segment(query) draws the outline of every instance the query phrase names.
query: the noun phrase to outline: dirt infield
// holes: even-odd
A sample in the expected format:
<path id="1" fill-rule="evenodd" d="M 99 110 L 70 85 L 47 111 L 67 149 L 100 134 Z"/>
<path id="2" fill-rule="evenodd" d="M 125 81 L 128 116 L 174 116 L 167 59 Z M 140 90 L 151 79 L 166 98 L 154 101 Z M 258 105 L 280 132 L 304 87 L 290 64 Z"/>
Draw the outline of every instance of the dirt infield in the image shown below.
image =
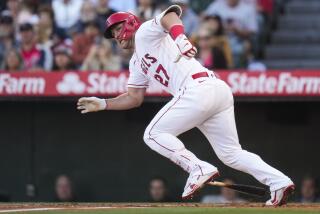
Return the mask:
<path id="1" fill-rule="evenodd" d="M 214 204 L 192 203 L 0 203 L 0 211 L 19 210 L 27 210 L 32 209 L 37 210 L 37 209 L 41 210 L 46 209 L 50 210 L 71 209 L 98 209 L 121 208 L 157 208 L 164 207 L 168 208 L 181 207 L 196 207 L 209 208 L 213 207 L 220 208 L 261 208 L 265 207 L 263 203 L 253 203 L 231 204 Z M 279 208 L 295 208 L 311 210 L 320 210 L 320 203 L 312 204 L 290 203 L 286 205 Z"/>

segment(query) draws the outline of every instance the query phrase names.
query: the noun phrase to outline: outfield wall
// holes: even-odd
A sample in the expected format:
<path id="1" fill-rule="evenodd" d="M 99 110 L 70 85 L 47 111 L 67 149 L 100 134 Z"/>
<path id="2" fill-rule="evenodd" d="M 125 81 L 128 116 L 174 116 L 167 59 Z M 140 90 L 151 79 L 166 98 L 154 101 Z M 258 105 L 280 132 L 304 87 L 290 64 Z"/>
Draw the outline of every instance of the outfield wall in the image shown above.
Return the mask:
<path id="1" fill-rule="evenodd" d="M 84 96 L 114 96 L 122 93 L 127 90 L 128 72 L 76 72 L 72 71 L 58 72 L 16 72 L 9 73 L 0 71 L 0 100 L 4 100 L 13 97 L 61 97 Z M 265 72 L 256 72 L 241 70 L 216 71 L 215 73 L 208 71 L 207 74 L 221 79 L 228 83 L 233 93 L 237 97 L 255 97 L 259 96 L 264 97 L 320 97 L 320 70 L 272 70 Z M 170 95 L 164 91 L 161 82 L 155 81 L 149 81 L 146 96 L 151 97 L 155 96 L 160 97 L 167 97 Z"/>
<path id="2" fill-rule="evenodd" d="M 73 179 L 79 201 L 140 201 L 147 200 L 148 180 L 155 175 L 161 175 L 168 178 L 173 195 L 179 195 L 183 189 L 187 176 L 184 172 L 170 162 L 148 148 L 142 140 L 144 129 L 153 116 L 162 106 L 164 102 L 147 102 L 139 109 L 123 112 L 105 112 L 86 115 L 79 114 L 75 107 L 76 100 L 61 101 L 39 100 L 24 100 L 12 101 L 8 100 L 0 103 L 0 190 L 10 193 L 13 201 L 31 201 L 35 200 L 46 201 L 54 200 L 53 189 L 55 176 L 61 173 L 67 173 Z M 320 177 L 318 167 L 318 152 L 320 148 L 319 140 L 320 102 L 295 102 L 291 101 L 283 102 L 242 102 L 236 102 L 236 117 L 240 140 L 244 148 L 259 154 L 267 161 L 292 177 L 298 183 L 303 175 L 309 171 Z M 193 151 L 201 158 L 217 165 L 220 169 L 222 176 L 236 178 L 238 182 L 256 184 L 254 178 L 225 167 L 218 160 L 203 136 L 195 129 L 181 136 L 187 147 Z M 28 183 L 35 184 L 35 197 L 27 197 L 25 188 Z"/>

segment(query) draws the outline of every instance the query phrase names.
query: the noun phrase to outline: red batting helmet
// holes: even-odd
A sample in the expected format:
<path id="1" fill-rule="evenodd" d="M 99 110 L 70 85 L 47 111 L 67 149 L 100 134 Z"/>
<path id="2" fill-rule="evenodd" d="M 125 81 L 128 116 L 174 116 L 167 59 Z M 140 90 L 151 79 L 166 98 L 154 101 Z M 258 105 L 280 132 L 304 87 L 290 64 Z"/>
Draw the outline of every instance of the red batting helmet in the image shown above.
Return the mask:
<path id="1" fill-rule="evenodd" d="M 126 40 L 130 39 L 135 31 L 139 28 L 141 24 L 139 18 L 134 15 L 130 13 L 126 12 L 116 12 L 108 17 L 105 24 L 106 28 L 104 33 L 104 37 L 109 39 L 112 38 L 113 38 L 111 31 L 111 27 L 119 23 L 124 22 L 123 28 L 122 29 L 118 37 L 120 39 Z"/>

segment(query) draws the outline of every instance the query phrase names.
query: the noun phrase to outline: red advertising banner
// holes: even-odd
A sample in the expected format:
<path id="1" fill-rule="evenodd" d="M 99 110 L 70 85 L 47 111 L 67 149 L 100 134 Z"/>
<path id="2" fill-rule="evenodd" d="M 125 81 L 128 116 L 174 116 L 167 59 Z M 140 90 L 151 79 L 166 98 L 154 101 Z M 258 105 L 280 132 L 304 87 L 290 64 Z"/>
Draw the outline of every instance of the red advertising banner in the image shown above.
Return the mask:
<path id="1" fill-rule="evenodd" d="M 0 97 L 20 96 L 27 97 L 34 97 L 38 96 L 45 97 L 76 96 L 90 96 L 94 95 L 107 96 L 114 96 L 123 93 L 128 89 L 126 85 L 128 78 L 128 72 L 122 72 L 117 73 L 113 72 L 54 72 L 50 73 L 42 72 L 20 72 L 12 73 L 0 72 Z M 217 72 L 218 76 L 229 84 L 235 96 L 244 96 L 248 97 L 255 96 L 260 96 L 264 97 L 269 96 L 275 97 L 280 96 L 315 96 L 320 97 L 320 71 L 302 71 L 277 71 L 257 72 L 235 71 L 223 71 Z M 147 96 L 170 96 L 161 89 L 152 84 L 147 91 Z"/>
<path id="2" fill-rule="evenodd" d="M 318 71 L 278 71 L 256 72 L 224 72 L 218 73 L 221 79 L 225 80 L 231 88 L 235 96 L 320 96 L 320 70 Z"/>

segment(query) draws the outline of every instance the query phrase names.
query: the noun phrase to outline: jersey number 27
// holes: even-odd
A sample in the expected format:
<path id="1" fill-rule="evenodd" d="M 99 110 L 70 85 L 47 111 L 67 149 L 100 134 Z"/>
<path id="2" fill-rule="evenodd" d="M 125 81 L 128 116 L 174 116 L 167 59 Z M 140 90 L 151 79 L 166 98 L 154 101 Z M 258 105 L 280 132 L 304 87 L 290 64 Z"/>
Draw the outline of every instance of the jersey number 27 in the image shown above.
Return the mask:
<path id="1" fill-rule="evenodd" d="M 156 74 L 154 76 L 155 79 L 163 85 L 167 87 L 168 87 L 169 79 L 170 79 L 167 73 L 167 72 L 164 67 L 160 64 L 159 64 L 158 68 L 156 70 Z"/>

